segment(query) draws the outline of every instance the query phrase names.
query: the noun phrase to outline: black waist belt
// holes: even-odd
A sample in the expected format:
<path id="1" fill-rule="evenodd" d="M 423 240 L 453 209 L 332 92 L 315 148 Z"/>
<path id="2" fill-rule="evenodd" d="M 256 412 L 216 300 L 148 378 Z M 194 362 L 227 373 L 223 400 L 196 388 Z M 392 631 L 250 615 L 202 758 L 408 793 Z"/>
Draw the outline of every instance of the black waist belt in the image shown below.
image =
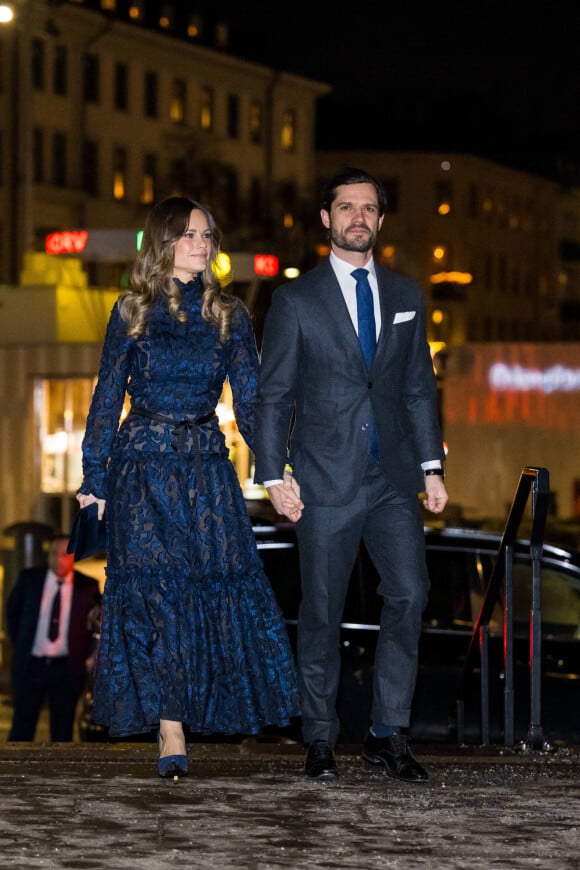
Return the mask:
<path id="1" fill-rule="evenodd" d="M 173 425 L 173 447 L 183 458 L 185 442 L 190 432 L 193 438 L 194 461 L 195 461 L 198 491 L 202 494 L 206 491 L 201 468 L 198 427 L 210 421 L 217 416 L 215 411 L 194 420 L 181 420 L 177 421 L 171 417 L 142 408 L 133 406 L 130 413 L 163 423 Z"/>

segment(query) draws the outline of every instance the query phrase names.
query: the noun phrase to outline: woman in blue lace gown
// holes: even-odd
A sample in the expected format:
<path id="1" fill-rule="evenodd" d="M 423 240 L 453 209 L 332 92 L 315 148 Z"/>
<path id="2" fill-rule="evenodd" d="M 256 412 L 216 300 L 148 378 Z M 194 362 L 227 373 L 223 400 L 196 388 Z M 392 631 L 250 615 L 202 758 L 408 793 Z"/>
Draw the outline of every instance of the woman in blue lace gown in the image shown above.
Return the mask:
<path id="1" fill-rule="evenodd" d="M 83 481 L 77 495 L 81 507 L 96 500 L 101 516 L 106 505 L 108 544 L 101 635 L 94 676 L 93 720 L 108 727 L 111 737 L 145 733 L 159 727 L 159 774 L 165 776 L 187 774 L 186 740 L 183 725 L 200 734 L 255 734 L 268 725 L 286 726 L 299 712 L 295 668 L 283 618 L 263 569 L 240 486 L 215 412 L 226 378 L 231 386 L 236 423 L 247 444 L 252 448 L 258 359 L 250 316 L 240 300 L 223 292 L 211 267 L 219 247 L 219 234 L 212 215 L 201 205 L 184 197 L 170 197 L 151 209 L 132 274 L 132 288 L 117 301 L 110 316 L 83 442 Z M 119 427 L 126 391 L 132 408 Z"/>

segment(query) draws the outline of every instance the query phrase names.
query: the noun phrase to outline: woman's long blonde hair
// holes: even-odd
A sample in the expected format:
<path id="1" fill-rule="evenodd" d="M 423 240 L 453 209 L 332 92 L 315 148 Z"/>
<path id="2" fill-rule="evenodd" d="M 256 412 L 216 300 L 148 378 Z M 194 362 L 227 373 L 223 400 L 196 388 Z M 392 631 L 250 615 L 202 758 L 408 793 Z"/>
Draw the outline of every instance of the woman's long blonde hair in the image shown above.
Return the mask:
<path id="1" fill-rule="evenodd" d="M 120 298 L 119 305 L 120 314 L 128 324 L 127 332 L 130 337 L 137 338 L 143 333 L 148 312 L 160 297 L 166 297 L 170 315 L 180 322 L 186 322 L 187 314 L 179 308 L 182 300 L 180 289 L 173 279 L 174 255 L 174 246 L 187 230 L 191 210 L 199 209 L 205 215 L 211 234 L 211 251 L 206 269 L 201 273 L 202 289 L 202 315 L 205 320 L 217 326 L 220 340 L 225 341 L 229 337 L 231 321 L 235 305 L 236 298 L 224 292 L 212 267 L 218 253 L 221 235 L 213 217 L 209 211 L 199 203 L 188 198 L 174 196 L 163 200 L 152 208 L 146 220 L 141 248 L 137 255 L 131 274 L 131 288 Z"/>

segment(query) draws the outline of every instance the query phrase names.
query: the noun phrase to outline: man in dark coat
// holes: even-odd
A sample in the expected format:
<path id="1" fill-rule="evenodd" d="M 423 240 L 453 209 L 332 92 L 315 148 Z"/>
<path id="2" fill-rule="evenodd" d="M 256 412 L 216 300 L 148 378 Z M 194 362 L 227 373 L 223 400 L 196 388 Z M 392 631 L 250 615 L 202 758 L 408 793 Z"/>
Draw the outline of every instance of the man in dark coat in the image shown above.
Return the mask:
<path id="1" fill-rule="evenodd" d="M 99 582 L 74 569 L 74 555 L 67 553 L 68 536 L 60 534 L 51 539 L 47 567 L 23 568 L 8 598 L 6 612 L 8 633 L 13 645 L 12 670 L 13 718 L 8 741 L 33 741 L 43 703 L 48 698 L 51 740 L 55 742 L 72 742 L 76 707 L 87 678 L 87 663 L 93 651 L 94 609 L 100 606 Z"/>

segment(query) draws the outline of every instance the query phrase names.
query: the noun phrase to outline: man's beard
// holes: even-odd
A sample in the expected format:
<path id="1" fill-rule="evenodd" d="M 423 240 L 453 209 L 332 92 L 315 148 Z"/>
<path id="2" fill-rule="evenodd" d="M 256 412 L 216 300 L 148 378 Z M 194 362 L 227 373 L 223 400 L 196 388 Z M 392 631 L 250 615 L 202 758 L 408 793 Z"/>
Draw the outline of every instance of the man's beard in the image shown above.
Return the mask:
<path id="1" fill-rule="evenodd" d="M 368 252 L 373 248 L 376 242 L 377 235 L 368 229 L 368 236 L 364 237 L 360 236 L 350 239 L 346 235 L 348 230 L 339 232 L 331 225 L 329 229 L 331 242 L 338 248 L 346 251 L 355 252 Z"/>

